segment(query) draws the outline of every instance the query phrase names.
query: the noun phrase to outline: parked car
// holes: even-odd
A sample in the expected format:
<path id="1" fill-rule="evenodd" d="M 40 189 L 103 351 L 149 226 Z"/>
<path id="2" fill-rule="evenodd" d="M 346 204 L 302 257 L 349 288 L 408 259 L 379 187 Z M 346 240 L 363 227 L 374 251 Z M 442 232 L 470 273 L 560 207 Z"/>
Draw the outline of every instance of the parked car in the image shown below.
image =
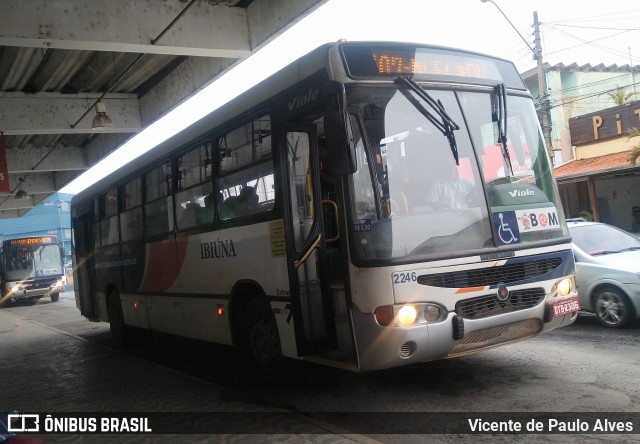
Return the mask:
<path id="1" fill-rule="evenodd" d="M 629 324 L 640 312 L 640 239 L 625 231 L 607 224 L 587 221 L 583 219 L 569 219 L 568 224 L 573 243 L 573 247 L 576 265 L 576 282 L 581 306 L 581 310 L 594 313 L 601 324 L 607 327 L 619 328 Z"/>

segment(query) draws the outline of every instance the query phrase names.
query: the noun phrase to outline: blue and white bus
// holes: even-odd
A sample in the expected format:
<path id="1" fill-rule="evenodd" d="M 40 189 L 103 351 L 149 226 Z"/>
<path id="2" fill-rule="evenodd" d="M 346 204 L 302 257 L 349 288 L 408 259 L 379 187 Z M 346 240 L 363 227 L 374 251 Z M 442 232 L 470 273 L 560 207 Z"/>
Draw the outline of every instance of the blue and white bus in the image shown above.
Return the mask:
<path id="1" fill-rule="evenodd" d="M 0 242 L 1 249 L 0 254 L 0 306 L 8 302 L 21 301 L 33 302 L 47 295 L 53 303 L 59 301 L 59 294 L 63 291 L 65 278 L 62 247 L 55 236 L 46 235 L 44 236 L 28 236 L 5 239 Z"/>

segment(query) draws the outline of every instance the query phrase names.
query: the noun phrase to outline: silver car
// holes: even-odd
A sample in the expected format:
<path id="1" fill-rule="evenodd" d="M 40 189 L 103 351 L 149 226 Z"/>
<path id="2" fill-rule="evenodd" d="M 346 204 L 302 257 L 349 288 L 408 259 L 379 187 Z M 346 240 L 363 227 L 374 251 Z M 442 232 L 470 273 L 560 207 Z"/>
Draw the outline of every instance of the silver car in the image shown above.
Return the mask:
<path id="1" fill-rule="evenodd" d="M 589 222 L 582 219 L 569 219 L 568 224 L 573 243 L 576 266 L 576 282 L 582 310 L 594 313 L 602 325 L 617 328 L 625 326 L 640 313 L 640 239 L 620 229 L 603 223 Z"/>

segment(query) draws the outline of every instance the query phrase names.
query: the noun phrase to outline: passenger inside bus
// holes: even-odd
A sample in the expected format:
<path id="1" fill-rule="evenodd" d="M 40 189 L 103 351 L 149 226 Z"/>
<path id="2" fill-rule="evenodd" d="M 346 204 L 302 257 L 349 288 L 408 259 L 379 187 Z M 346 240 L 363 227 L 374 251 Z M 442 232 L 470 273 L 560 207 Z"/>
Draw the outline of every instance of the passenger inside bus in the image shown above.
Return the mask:
<path id="1" fill-rule="evenodd" d="M 187 202 L 185 210 L 180 220 L 179 225 L 180 228 L 185 228 L 192 227 L 197 225 L 198 217 L 198 211 L 200 210 L 200 206 L 196 203 L 192 202 Z"/>
<path id="2" fill-rule="evenodd" d="M 246 186 L 242 188 L 237 199 L 236 212 L 239 215 L 255 213 L 259 205 L 259 197 L 256 192 L 254 187 L 250 186 Z"/>
<path id="3" fill-rule="evenodd" d="M 237 196 L 230 196 L 226 199 L 223 200 L 222 194 L 221 197 L 221 202 L 222 202 L 220 210 L 220 220 L 226 220 L 230 219 L 234 217 L 237 204 Z"/>
<path id="4" fill-rule="evenodd" d="M 213 192 L 204 197 L 204 207 L 199 209 L 198 214 L 198 221 L 200 225 L 204 224 L 208 224 L 214 221 L 214 199 Z"/>

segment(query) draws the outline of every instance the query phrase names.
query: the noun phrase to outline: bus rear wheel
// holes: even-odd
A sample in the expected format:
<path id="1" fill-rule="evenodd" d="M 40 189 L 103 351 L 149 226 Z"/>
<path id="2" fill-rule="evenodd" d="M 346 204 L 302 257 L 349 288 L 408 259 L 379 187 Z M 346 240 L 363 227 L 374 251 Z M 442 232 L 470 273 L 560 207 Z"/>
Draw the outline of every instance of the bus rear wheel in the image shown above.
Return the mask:
<path id="1" fill-rule="evenodd" d="M 244 313 L 242 333 L 242 348 L 246 368 L 254 378 L 262 382 L 280 382 L 284 375 L 286 364 L 285 359 L 282 355 L 277 325 L 267 300 L 255 298 L 248 303 Z"/>

